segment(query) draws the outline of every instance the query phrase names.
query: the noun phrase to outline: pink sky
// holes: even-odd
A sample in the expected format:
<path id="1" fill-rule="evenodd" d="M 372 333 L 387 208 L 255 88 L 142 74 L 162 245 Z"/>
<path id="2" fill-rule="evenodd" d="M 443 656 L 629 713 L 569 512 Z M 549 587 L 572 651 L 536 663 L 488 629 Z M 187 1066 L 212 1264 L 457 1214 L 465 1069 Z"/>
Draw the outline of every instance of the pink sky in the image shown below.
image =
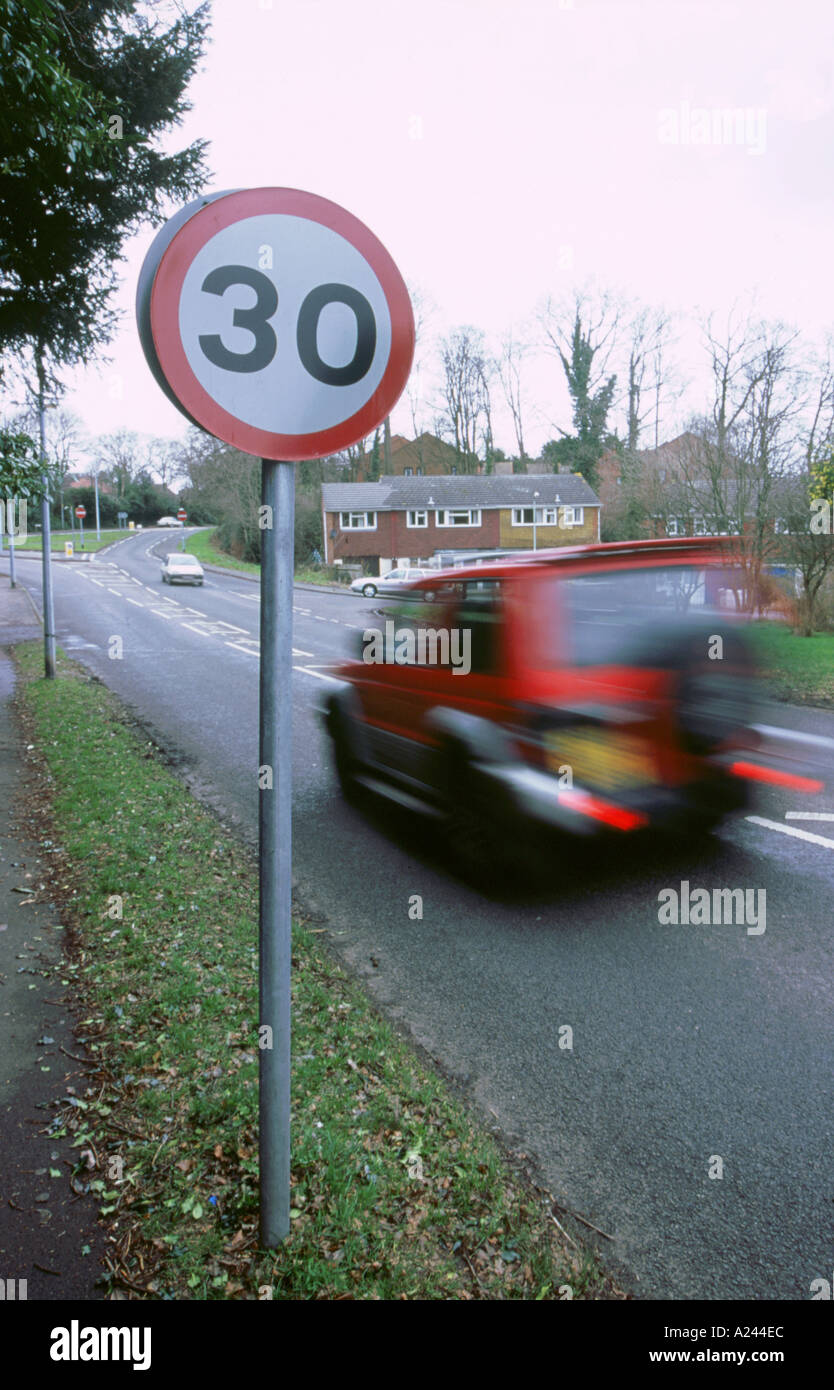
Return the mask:
<path id="1" fill-rule="evenodd" d="M 392 254 L 409 284 L 419 286 L 437 306 L 430 326 L 435 334 L 466 322 L 494 336 L 531 315 L 541 298 L 593 279 L 626 295 L 687 313 L 710 309 L 725 313 L 736 296 L 756 290 L 761 313 L 795 323 L 810 338 L 822 338 L 834 319 L 830 303 L 834 132 L 834 9 L 823 0 L 700 0 L 260 0 L 215 0 L 211 47 L 192 93 L 194 108 L 177 139 L 208 138 L 214 189 L 277 184 L 306 189 L 341 203 L 370 226 Z M 79 413 L 92 434 L 120 427 L 180 437 L 187 425 L 155 385 L 141 354 L 132 313 L 136 279 L 152 230 L 131 241 L 119 302 L 126 312 L 108 368 L 75 374 L 65 405 Z M 533 450 L 555 434 L 554 419 L 568 427 L 558 365 L 544 359 L 533 365 L 529 384 L 542 416 L 528 428 Z M 749 116 L 742 143 L 695 143 L 716 109 L 739 109 Z M 499 410 L 495 441 L 510 452 L 513 436 Z M 409 434 L 408 410 L 400 406 L 393 427 Z M 681 345 L 684 357 L 696 363 L 694 334 Z"/>

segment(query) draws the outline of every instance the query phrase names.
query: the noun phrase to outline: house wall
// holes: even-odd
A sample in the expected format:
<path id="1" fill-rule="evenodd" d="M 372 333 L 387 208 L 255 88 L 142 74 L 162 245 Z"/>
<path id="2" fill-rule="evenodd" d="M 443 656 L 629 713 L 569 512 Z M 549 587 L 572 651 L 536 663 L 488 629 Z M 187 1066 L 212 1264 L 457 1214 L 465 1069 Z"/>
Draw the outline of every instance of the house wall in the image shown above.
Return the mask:
<path id="1" fill-rule="evenodd" d="M 331 564 L 336 559 L 355 561 L 366 559 L 391 560 L 429 558 L 440 548 L 483 550 L 496 548 L 533 549 L 533 528 L 512 526 L 512 508 L 481 510 L 481 525 L 476 527 L 437 527 L 433 509 L 429 509 L 428 526 L 424 528 L 409 528 L 406 523 L 406 511 L 377 512 L 377 528 L 371 531 L 342 531 L 339 526 L 339 513 L 329 512 L 325 515 L 326 561 Z M 536 546 L 540 549 L 593 542 L 599 539 L 599 508 L 585 505 L 583 525 L 570 527 L 537 525 Z M 330 533 L 334 529 L 337 537 L 331 540 Z"/>
<path id="2" fill-rule="evenodd" d="M 573 544 L 581 544 L 597 541 L 599 534 L 599 507 L 584 506 L 583 525 L 570 527 L 536 525 L 536 545 L 538 549 L 555 548 Z M 501 510 L 499 546 L 505 548 L 533 549 L 533 526 L 513 526 L 512 521 L 512 508 Z"/>

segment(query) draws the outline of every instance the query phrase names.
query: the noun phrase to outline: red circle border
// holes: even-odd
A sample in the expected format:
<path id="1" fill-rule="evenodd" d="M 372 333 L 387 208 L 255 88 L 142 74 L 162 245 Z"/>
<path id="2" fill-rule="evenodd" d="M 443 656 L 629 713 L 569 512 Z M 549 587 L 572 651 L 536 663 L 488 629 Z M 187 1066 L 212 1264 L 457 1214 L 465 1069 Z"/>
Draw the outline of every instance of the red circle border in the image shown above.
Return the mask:
<path id="1" fill-rule="evenodd" d="M 368 227 L 345 209 L 327 199 L 300 190 L 275 187 L 250 189 L 228 194 L 195 213 L 175 235 L 160 260 L 151 291 L 150 317 L 153 341 L 162 372 L 185 412 L 212 434 L 244 452 L 272 459 L 303 461 L 339 451 L 369 435 L 391 411 L 408 381 L 416 339 L 413 312 L 406 285 L 390 254 Z M 197 253 L 216 233 L 245 218 L 272 213 L 296 216 L 322 224 L 348 240 L 372 268 L 384 292 L 391 317 L 391 349 L 385 372 L 375 392 L 356 414 L 334 426 L 307 434 L 283 435 L 252 426 L 230 414 L 212 398 L 197 379 L 187 359 L 179 333 L 179 302 L 185 276 Z"/>

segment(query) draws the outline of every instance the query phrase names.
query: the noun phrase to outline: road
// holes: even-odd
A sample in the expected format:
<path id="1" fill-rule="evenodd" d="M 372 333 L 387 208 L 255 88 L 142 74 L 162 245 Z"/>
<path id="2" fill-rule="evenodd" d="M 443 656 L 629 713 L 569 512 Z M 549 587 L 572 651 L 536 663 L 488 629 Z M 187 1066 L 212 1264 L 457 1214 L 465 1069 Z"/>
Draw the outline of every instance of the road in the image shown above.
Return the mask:
<path id="1" fill-rule="evenodd" d="M 423 1047 L 514 1147 L 529 1155 L 558 1201 L 610 1235 L 599 1250 L 629 1288 L 645 1298 L 807 1299 L 811 1281 L 834 1268 L 834 1178 L 832 1172 L 834 822 L 797 820 L 795 814 L 834 812 L 834 792 L 801 798 L 783 791 L 763 792 L 754 820 L 739 816 L 699 850 L 617 850 L 580 861 L 570 852 L 553 859 L 552 888 L 510 903 L 479 896 L 450 874 L 429 826 L 386 805 L 362 817 L 341 801 L 316 712 L 336 660 L 374 618 L 366 600 L 296 589 L 294 623 L 294 859 L 298 899 L 327 921 L 333 943 L 387 1013 Z M 255 842 L 257 831 L 258 586 L 234 575 L 208 574 L 204 588 L 172 590 L 159 584 L 159 557 L 177 541 L 150 531 L 132 536 L 91 563 L 54 565 L 58 642 L 117 692 L 194 787 Z M 766 890 L 766 931 L 752 936 L 743 925 L 662 925 L 658 919 L 658 893 L 687 880 L 695 886 Z M 832 715 L 773 706 L 765 720 L 822 734 L 834 733 Z M 39 564 L 20 560 L 18 575 L 39 602 Z M 423 898 L 423 921 L 409 920 L 409 897 Z M 573 1050 L 559 1046 L 565 1024 L 573 1030 Z"/>

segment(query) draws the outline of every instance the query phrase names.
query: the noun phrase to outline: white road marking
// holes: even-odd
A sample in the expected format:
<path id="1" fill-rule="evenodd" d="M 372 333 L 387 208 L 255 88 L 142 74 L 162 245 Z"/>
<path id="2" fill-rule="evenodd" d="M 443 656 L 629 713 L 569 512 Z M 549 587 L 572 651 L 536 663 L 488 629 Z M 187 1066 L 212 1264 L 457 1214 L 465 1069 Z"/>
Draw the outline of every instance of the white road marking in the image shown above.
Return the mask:
<path id="1" fill-rule="evenodd" d="M 785 812 L 786 819 L 814 821 L 834 822 L 834 813 L 828 812 Z"/>
<path id="2" fill-rule="evenodd" d="M 315 654 L 301 649 L 297 649 L 293 647 L 292 650 L 292 654 L 297 656 L 314 657 Z"/>
<path id="3" fill-rule="evenodd" d="M 205 613 L 200 610 L 196 610 L 188 606 L 184 606 L 186 611 L 194 615 L 204 618 L 209 617 Z"/>
<path id="4" fill-rule="evenodd" d="M 177 616 L 169 609 L 160 609 L 158 608 L 150 610 L 157 615 L 174 620 Z"/>
<path id="5" fill-rule="evenodd" d="M 246 647 L 241 644 L 227 641 L 223 644 L 245 653 L 258 657 L 259 655 L 259 649 L 252 647 Z"/>
<path id="6" fill-rule="evenodd" d="M 293 665 L 292 669 L 300 672 L 331 683 L 342 684 L 341 681 L 324 673 L 314 670 L 311 668 L 297 665 Z M 831 843 L 834 847 L 834 842 Z"/>
<path id="7" fill-rule="evenodd" d="M 793 837 L 834 850 L 834 839 L 832 839 L 793 827 L 784 825 L 758 816 L 751 815 L 746 817 L 747 821 L 789 836 Z"/>
<path id="8" fill-rule="evenodd" d="M 116 589 L 108 586 L 108 591 L 118 596 L 122 596 L 122 591 Z"/>
<path id="9" fill-rule="evenodd" d="M 195 626 L 189 623 L 182 623 L 181 626 L 202 635 L 210 638 L 211 634 L 202 629 Z"/>
<path id="10" fill-rule="evenodd" d="M 318 621 L 326 622 L 327 620 L 326 618 L 319 615 L 314 615 L 314 619 Z"/>
<path id="11" fill-rule="evenodd" d="M 133 605 L 142 608 L 146 606 L 137 600 L 126 596 L 127 602 Z"/>
<path id="12" fill-rule="evenodd" d="M 240 633 L 245 633 L 246 629 L 240 627 L 229 623 L 223 620 L 216 620 L 217 625 L 224 627 L 232 631 Z"/>

